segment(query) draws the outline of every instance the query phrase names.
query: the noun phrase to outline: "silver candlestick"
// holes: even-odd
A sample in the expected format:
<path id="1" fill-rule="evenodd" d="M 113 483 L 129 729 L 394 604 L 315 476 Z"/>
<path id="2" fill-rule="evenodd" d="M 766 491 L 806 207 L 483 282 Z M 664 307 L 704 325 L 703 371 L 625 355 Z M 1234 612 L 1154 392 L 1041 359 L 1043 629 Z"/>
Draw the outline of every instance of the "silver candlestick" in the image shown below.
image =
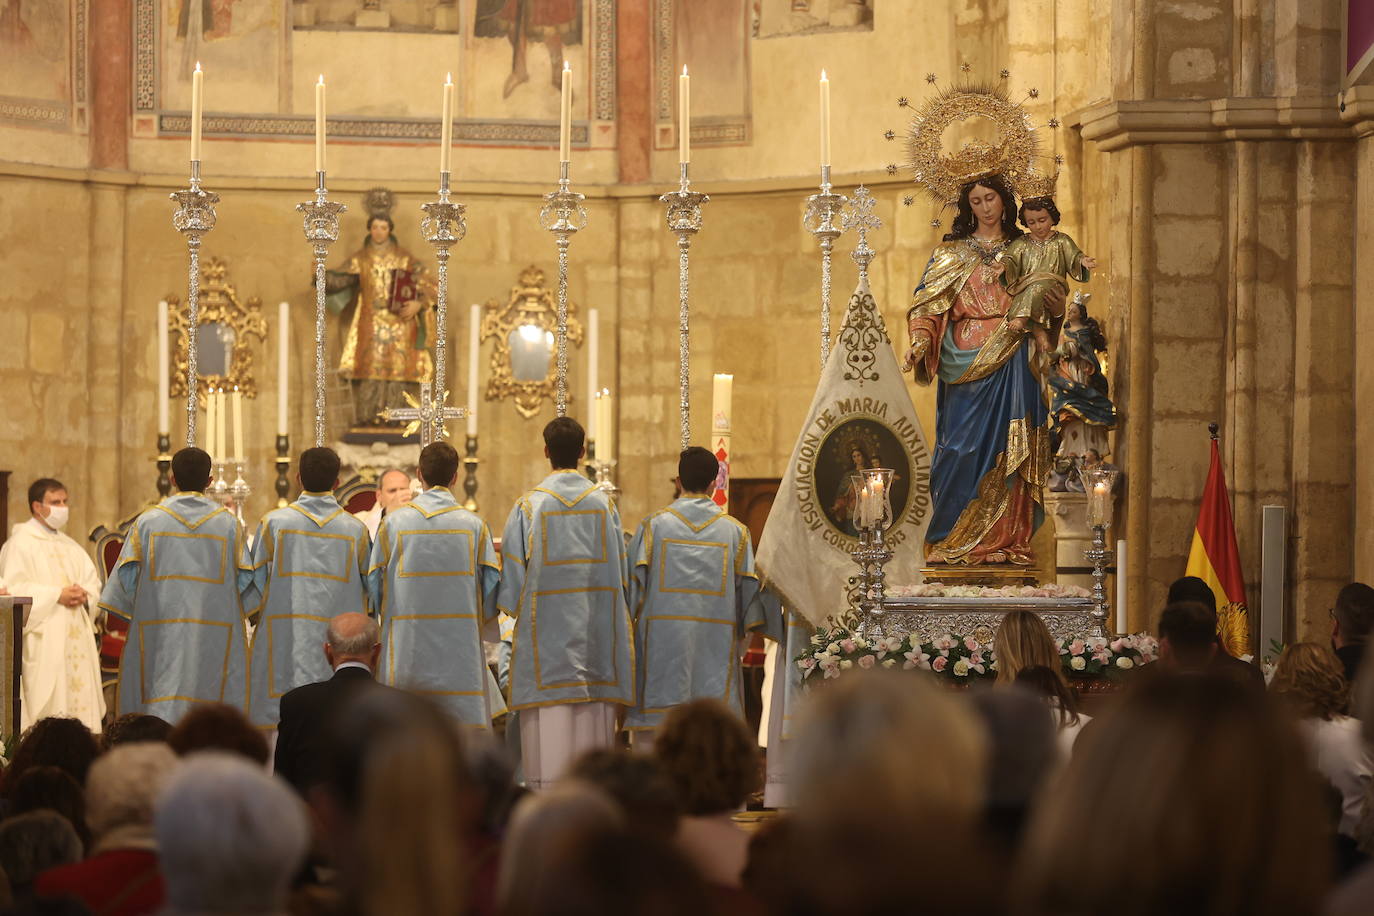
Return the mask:
<path id="1" fill-rule="evenodd" d="M 189 257 L 188 278 L 187 385 L 186 416 L 186 446 L 190 447 L 196 445 L 196 433 L 198 402 L 198 331 L 199 313 L 198 306 L 200 273 L 199 252 L 203 235 L 214 228 L 217 218 L 214 206 L 220 199 L 218 194 L 201 189 L 200 161 L 194 158 L 190 163 L 189 188 L 169 194 L 178 205 L 173 217 L 173 226 L 186 237 Z"/>
<path id="2" fill-rule="evenodd" d="M 609 497 L 614 499 L 621 493 L 620 489 L 614 482 L 611 475 L 616 464 L 615 460 L 593 460 L 591 463 L 595 473 L 595 488 L 605 493 Z"/>
<path id="3" fill-rule="evenodd" d="M 680 186 L 678 190 L 664 194 L 659 199 L 666 204 L 666 221 L 668 229 L 677 236 L 679 256 L 679 369 L 681 446 L 684 450 L 690 446 L 690 314 L 689 303 L 690 287 L 689 260 L 691 240 L 703 224 L 702 205 L 710 200 L 707 194 L 690 191 L 689 163 L 680 163 Z"/>
<path id="4" fill-rule="evenodd" d="M 540 212 L 540 226 L 555 235 L 558 252 L 557 326 L 556 337 L 556 412 L 559 417 L 566 416 L 568 399 L 567 372 L 568 250 L 572 236 L 587 225 L 587 213 L 582 204 L 585 198 L 583 194 L 571 191 L 569 179 L 569 161 L 560 161 L 558 189 L 545 195 L 545 203 Z"/>
<path id="5" fill-rule="evenodd" d="M 1106 525 L 1092 525 L 1093 534 L 1091 547 L 1084 551 L 1084 556 L 1092 565 L 1092 597 L 1093 607 L 1091 614 L 1100 636 L 1111 637 L 1108 627 L 1109 607 L 1105 583 L 1106 568 L 1115 562 L 1115 552 L 1106 546 Z"/>
<path id="6" fill-rule="evenodd" d="M 422 209 L 426 214 L 420 226 L 422 236 L 434 246 L 437 264 L 436 335 L 434 365 L 434 385 L 438 400 L 442 403 L 446 398 L 448 267 L 451 246 L 464 238 L 467 230 L 464 214 L 466 205 L 450 200 L 450 171 L 441 171 L 440 176 L 439 196 L 437 200 L 423 204 Z M 441 441 L 448 436 L 444 413 L 437 412 L 434 418 L 436 426 L 432 437 L 433 441 Z"/>
<path id="7" fill-rule="evenodd" d="M 881 469 L 865 469 L 852 477 L 854 500 L 853 520 L 859 535 L 858 544 L 851 554 L 861 568 L 858 602 L 859 619 L 858 630 L 867 640 L 883 636 L 883 618 L 885 594 L 885 564 L 893 558 L 895 552 L 887 542 L 885 532 L 894 520 L 890 496 L 894 470 Z"/>
<path id="8" fill-rule="evenodd" d="M 307 240 L 313 243 L 315 266 L 316 316 L 315 329 L 315 447 L 321 447 L 325 444 L 326 424 L 325 364 L 326 346 L 326 265 L 329 246 L 339 238 L 339 215 L 347 209 L 344 204 L 328 200 L 324 170 L 317 172 L 317 183 L 314 200 L 298 203 L 296 210 L 304 214 L 303 228 Z"/>
<path id="9" fill-rule="evenodd" d="M 807 209 L 803 220 L 804 228 L 816 237 L 819 242 L 822 255 L 822 272 L 820 329 L 821 335 L 821 366 L 823 370 L 828 359 L 831 345 L 831 306 L 832 254 L 834 242 L 844 231 L 844 227 L 836 225 L 836 219 L 841 213 L 848 200 L 842 195 L 832 193 L 831 176 L 831 166 L 823 165 L 821 171 L 820 192 L 807 198 Z"/>

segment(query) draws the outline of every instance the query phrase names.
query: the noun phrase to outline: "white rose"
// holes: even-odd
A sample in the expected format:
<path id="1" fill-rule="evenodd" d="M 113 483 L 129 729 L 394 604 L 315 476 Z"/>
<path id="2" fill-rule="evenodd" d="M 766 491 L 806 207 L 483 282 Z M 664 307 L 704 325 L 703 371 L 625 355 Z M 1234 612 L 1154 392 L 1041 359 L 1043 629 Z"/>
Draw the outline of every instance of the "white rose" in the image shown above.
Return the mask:
<path id="1" fill-rule="evenodd" d="M 890 668 L 895 667 L 896 663 L 895 659 L 889 658 L 881 663 L 883 668 Z"/>
<path id="2" fill-rule="evenodd" d="M 1134 665 L 1132 659 L 1126 656 L 1121 656 L 1116 661 L 1116 667 L 1123 669 L 1131 669 Z"/>
<path id="3" fill-rule="evenodd" d="M 1070 661 L 1070 667 L 1074 670 L 1083 670 L 1086 666 L 1086 660 L 1081 656 L 1074 656 Z"/>
<path id="4" fill-rule="evenodd" d="M 839 668 L 842 670 L 850 670 L 853 666 L 853 661 L 845 659 L 839 662 Z"/>

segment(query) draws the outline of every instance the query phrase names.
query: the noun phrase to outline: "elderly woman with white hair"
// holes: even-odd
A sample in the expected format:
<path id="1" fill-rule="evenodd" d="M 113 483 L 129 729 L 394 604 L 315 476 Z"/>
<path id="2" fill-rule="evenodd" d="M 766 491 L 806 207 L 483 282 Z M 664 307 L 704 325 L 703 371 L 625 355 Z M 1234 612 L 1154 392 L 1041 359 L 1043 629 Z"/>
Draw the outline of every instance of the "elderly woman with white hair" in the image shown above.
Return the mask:
<path id="1" fill-rule="evenodd" d="M 157 799 L 154 824 L 166 886 L 166 916 L 187 916 L 204 913 L 273 916 L 286 913 L 291 881 L 305 857 L 310 837 L 305 806 L 285 783 L 242 757 L 219 752 L 201 752 L 188 757 Z"/>
<path id="2" fill-rule="evenodd" d="M 90 857 L 84 861 L 45 872 L 36 882 L 36 892 L 45 897 L 71 896 L 81 900 L 91 912 L 114 915 L 147 913 L 160 909 L 164 900 L 164 885 L 153 830 L 154 801 L 180 763 L 178 756 L 163 742 L 141 742 L 118 746 L 92 764 L 86 779 L 87 821 L 94 839 Z"/>

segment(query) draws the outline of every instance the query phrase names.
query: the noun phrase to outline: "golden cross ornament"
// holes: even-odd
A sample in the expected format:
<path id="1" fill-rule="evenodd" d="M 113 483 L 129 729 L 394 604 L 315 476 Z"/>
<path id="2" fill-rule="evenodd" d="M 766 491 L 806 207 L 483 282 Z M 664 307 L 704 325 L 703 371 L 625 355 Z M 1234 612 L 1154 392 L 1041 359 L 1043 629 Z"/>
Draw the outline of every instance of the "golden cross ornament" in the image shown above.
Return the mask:
<path id="1" fill-rule="evenodd" d="M 403 431 L 404 436 L 409 437 L 419 430 L 421 445 L 425 446 L 448 437 L 447 420 L 465 418 L 466 409 L 442 406 L 449 393 L 444 391 L 436 400 L 432 397 L 430 383 L 421 383 L 419 402 L 407 391 L 402 395 L 410 406 L 403 408 L 388 408 L 382 412 L 382 418 L 389 420 L 406 420 L 410 421 Z"/>

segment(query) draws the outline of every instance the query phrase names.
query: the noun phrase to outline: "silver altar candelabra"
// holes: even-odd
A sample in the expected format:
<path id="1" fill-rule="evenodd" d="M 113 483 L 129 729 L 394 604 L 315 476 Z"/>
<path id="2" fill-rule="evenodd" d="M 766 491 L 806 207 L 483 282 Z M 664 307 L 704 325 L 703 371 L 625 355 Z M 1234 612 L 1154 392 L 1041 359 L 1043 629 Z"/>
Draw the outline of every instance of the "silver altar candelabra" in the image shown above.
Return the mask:
<path id="1" fill-rule="evenodd" d="M 1116 561 L 1115 552 L 1107 546 L 1106 533 L 1111 524 L 1115 484 L 1119 473 L 1116 469 L 1098 466 L 1079 470 L 1084 483 L 1087 499 L 1087 522 L 1093 533 L 1091 546 L 1084 551 L 1084 556 L 1093 566 L 1092 615 L 1100 635 L 1106 637 L 1111 635 L 1108 630 L 1109 606 L 1105 584 L 1106 568 Z"/>
<path id="2" fill-rule="evenodd" d="M 447 400 L 446 376 L 448 275 L 449 248 L 464 238 L 467 230 L 464 214 L 466 205 L 450 200 L 450 172 L 441 170 L 438 199 L 421 205 L 426 215 L 420 226 L 422 236 L 434 246 L 437 264 L 436 340 L 435 345 L 434 388 L 440 406 Z M 448 436 L 445 411 L 438 411 L 433 418 L 435 428 L 430 438 L 434 441 L 441 441 Z"/>
<path id="3" fill-rule="evenodd" d="M 227 478 L 226 463 L 223 459 L 216 459 L 213 482 L 210 487 L 208 495 L 227 508 L 232 500 L 234 514 L 238 519 L 240 524 L 244 524 L 244 504 L 253 491 L 244 477 L 244 462 L 240 459 L 234 462 L 235 478 L 231 483 Z"/>
<path id="4" fill-rule="evenodd" d="M 572 236 L 587 225 L 587 213 L 582 204 L 585 198 L 583 194 L 570 190 L 569 161 L 560 161 L 558 188 L 544 196 L 545 203 L 540 212 L 540 226 L 554 234 L 558 251 L 557 326 L 556 335 L 556 412 L 559 417 L 566 416 L 568 395 L 567 376 L 568 361 L 567 354 L 568 251 Z"/>
<path id="5" fill-rule="evenodd" d="M 174 228 L 186 237 L 189 258 L 188 277 L 187 384 L 186 417 L 186 446 L 190 447 L 196 445 L 196 434 L 198 399 L 198 307 L 200 271 L 199 252 L 203 235 L 214 228 L 217 218 L 214 206 L 220 199 L 218 194 L 201 189 L 200 161 L 194 158 L 190 163 L 189 188 L 168 195 L 178 204 L 172 220 Z"/>
<path id="6" fill-rule="evenodd" d="M 326 315 L 326 265 L 329 246 L 339 238 L 339 215 L 347 209 L 344 204 L 328 200 L 324 170 L 317 172 L 317 183 L 314 200 L 298 203 L 296 210 L 304 214 L 303 227 L 306 238 L 313 244 L 315 267 L 316 313 L 315 332 L 315 447 L 322 447 L 325 443 L 326 413 L 325 361 Z"/>
<path id="7" fill-rule="evenodd" d="M 884 534 L 892 521 L 890 492 L 894 471 L 890 469 L 864 469 L 861 473 L 850 475 L 853 492 L 853 521 L 858 533 L 858 543 L 852 554 L 861 569 L 858 593 L 859 633 L 869 639 L 883 636 L 882 616 L 885 593 L 885 565 L 895 555 Z"/>
<path id="8" fill-rule="evenodd" d="M 804 228 L 816 237 L 820 245 L 822 256 L 821 312 L 820 319 L 821 347 L 820 362 L 822 371 L 828 359 L 831 345 L 831 289 L 832 255 L 834 241 L 844 232 L 844 226 L 836 226 L 836 217 L 840 215 L 848 200 L 842 195 L 832 193 L 830 165 L 822 165 L 820 192 L 807 198 L 807 209 L 803 219 Z"/>
<path id="9" fill-rule="evenodd" d="M 689 164 L 684 162 L 680 166 L 680 186 L 677 191 L 666 193 L 659 198 L 665 203 L 667 228 L 678 237 L 679 265 L 679 367 L 681 448 L 685 449 L 690 446 L 690 312 L 689 305 L 690 287 L 689 260 L 691 240 L 702 227 L 702 205 L 710 200 L 707 194 L 690 191 Z"/>
<path id="10" fill-rule="evenodd" d="M 478 488 L 477 473 L 479 462 L 477 455 L 478 439 L 477 435 L 467 435 L 465 443 L 465 454 L 463 461 L 465 472 L 463 487 L 465 497 L 463 507 L 473 512 L 478 511 L 478 504 L 476 500 L 476 493 Z"/>

